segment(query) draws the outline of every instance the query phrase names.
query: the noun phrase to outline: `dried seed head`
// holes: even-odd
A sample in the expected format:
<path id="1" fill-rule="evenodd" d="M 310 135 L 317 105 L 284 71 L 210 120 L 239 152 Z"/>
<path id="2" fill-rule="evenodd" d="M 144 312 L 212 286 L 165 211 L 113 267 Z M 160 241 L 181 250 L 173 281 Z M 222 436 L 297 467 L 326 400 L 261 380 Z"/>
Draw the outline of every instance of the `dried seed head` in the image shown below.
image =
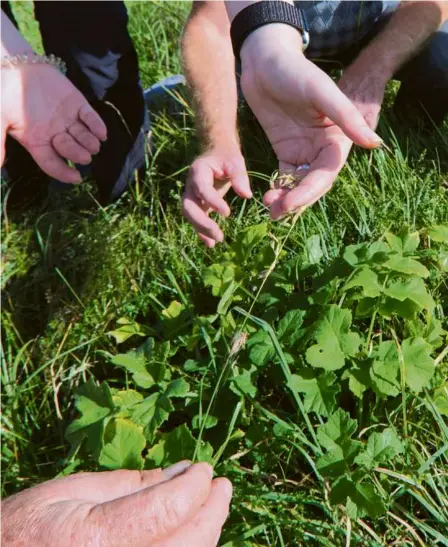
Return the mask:
<path id="1" fill-rule="evenodd" d="M 244 346 L 246 342 L 248 335 L 249 334 L 239 331 L 237 331 L 234 336 L 233 338 L 231 347 L 230 352 L 230 356 L 232 357 L 238 354 Z"/>

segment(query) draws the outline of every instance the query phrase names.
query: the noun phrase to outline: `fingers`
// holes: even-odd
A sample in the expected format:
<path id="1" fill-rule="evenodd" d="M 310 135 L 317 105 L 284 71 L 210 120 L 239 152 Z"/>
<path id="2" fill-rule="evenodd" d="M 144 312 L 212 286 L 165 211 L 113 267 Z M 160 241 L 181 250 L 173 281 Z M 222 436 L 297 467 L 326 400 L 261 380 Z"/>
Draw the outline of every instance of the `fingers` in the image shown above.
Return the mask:
<path id="1" fill-rule="evenodd" d="M 214 246 L 215 242 L 223 242 L 224 236 L 218 225 L 211 219 L 197 201 L 198 200 L 187 191 L 183 197 L 182 206 L 183 214 L 190 223 L 200 235 L 202 240 L 207 244 L 207 240 L 210 247 Z"/>
<path id="2" fill-rule="evenodd" d="M 69 126 L 67 130 L 70 135 L 75 139 L 77 143 L 87 150 L 91 154 L 97 154 L 100 150 L 100 141 L 83 123 L 79 122 L 75 122 L 73 125 Z"/>
<path id="3" fill-rule="evenodd" d="M 97 113 L 88 103 L 84 103 L 81 107 L 79 111 L 79 118 L 88 128 L 99 140 L 104 141 L 107 139 L 107 129 L 105 124 L 101 118 Z"/>
<path id="4" fill-rule="evenodd" d="M 52 138 L 52 143 L 53 147 L 60 156 L 70 161 L 84 165 L 91 163 L 91 154 L 72 137 L 68 132 L 64 131 L 64 132 L 59 133 Z"/>
<path id="5" fill-rule="evenodd" d="M 242 165 L 236 164 L 228 167 L 227 171 L 227 175 L 234 190 L 239 196 L 246 199 L 250 199 L 253 195 L 251 189 L 249 179 L 245 165 L 242 159 Z"/>
<path id="6" fill-rule="evenodd" d="M 215 547 L 218 543 L 222 528 L 227 518 L 229 511 L 229 506 L 232 495 L 232 484 L 226 479 L 220 478 L 213 481 L 210 495 L 205 504 L 194 518 L 173 534 L 167 539 L 163 541 L 163 547 Z M 162 543 L 158 543 L 153 547 L 162 547 Z"/>
<path id="7" fill-rule="evenodd" d="M 346 96 L 330 78 L 320 78 L 314 90 L 316 98 L 315 102 L 315 106 L 333 121 L 353 141 L 357 144 L 366 148 L 374 148 L 378 146 L 382 143 L 382 139 L 371 129 L 364 118 L 358 110 Z"/>
<path id="8" fill-rule="evenodd" d="M 51 484 L 52 495 L 56 494 L 56 488 L 61 491 L 61 496 L 75 499 L 80 498 L 96 503 L 102 503 L 126 496 L 174 478 L 187 470 L 192 464 L 188 461 L 182 461 L 164 470 L 160 469 L 145 471 L 120 470 L 90 473 L 79 473 L 53 481 L 43 484 L 50 486 Z"/>
<path id="9" fill-rule="evenodd" d="M 82 181 L 81 176 L 78 171 L 68 166 L 65 162 L 55 151 L 51 145 L 45 145 L 43 146 L 34 147 L 28 150 L 31 154 L 36 162 L 43 171 L 50 176 L 62 182 L 69 183 L 78 183 Z"/>
<path id="10" fill-rule="evenodd" d="M 111 547 L 121 547 L 129 545 L 135 547 L 146 547 L 170 535 L 189 520 L 193 518 L 204 504 L 210 495 L 213 470 L 208 464 L 200 463 L 191 466 L 186 472 L 169 481 L 144 489 L 123 497 L 94 506 L 89 512 L 86 518 L 86 523 L 92 534 L 98 534 L 100 538 L 99 544 Z"/>
<path id="11" fill-rule="evenodd" d="M 311 165 L 311 170 L 294 189 L 285 191 L 284 189 L 268 191 L 264 198 L 264 203 L 271 207 L 271 216 L 274 220 L 278 219 L 287 213 L 291 213 L 298 209 L 312 204 L 329 191 L 346 160 L 351 147 L 350 141 L 344 137 L 342 141 L 326 147 L 320 153 L 316 159 Z"/>
<path id="12" fill-rule="evenodd" d="M 4 128 L 2 123 L 2 125 L 0 128 L 0 167 L 4 165 L 3 164 L 5 160 L 5 150 L 6 132 L 6 128 Z"/>
<path id="13" fill-rule="evenodd" d="M 189 174 L 189 179 L 187 183 L 191 189 L 191 192 L 201 201 L 207 206 L 224 216 L 227 216 L 231 213 L 229 207 L 225 201 L 216 190 L 214 187 L 214 179 L 215 175 L 214 171 L 210 165 L 203 161 L 196 161 L 191 167 Z"/>

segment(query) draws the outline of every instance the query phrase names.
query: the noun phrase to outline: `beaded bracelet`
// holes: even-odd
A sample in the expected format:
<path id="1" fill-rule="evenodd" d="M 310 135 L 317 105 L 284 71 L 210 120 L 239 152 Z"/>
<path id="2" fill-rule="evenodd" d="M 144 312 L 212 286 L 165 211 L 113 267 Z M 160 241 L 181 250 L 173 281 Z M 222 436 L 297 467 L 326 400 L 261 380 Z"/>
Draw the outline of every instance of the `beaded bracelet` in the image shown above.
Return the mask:
<path id="1" fill-rule="evenodd" d="M 64 74 L 66 73 L 67 69 L 65 62 L 61 59 L 52 54 L 48 55 L 38 55 L 34 53 L 31 54 L 26 53 L 17 55 L 13 56 L 6 56 L 1 58 L 1 68 L 14 68 L 21 65 L 32 64 L 46 64 L 54 67 L 58 69 Z"/>

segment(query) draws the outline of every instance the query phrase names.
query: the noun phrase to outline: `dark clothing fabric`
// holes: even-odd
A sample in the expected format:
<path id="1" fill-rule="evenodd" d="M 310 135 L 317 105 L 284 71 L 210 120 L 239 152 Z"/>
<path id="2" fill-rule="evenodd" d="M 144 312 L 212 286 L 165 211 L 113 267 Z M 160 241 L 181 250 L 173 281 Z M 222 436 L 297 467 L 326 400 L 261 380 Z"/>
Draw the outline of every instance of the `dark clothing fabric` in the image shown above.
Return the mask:
<path id="1" fill-rule="evenodd" d="M 104 203 L 120 195 L 138 170 L 144 166 L 146 141 L 149 125 L 142 89 L 140 84 L 137 54 L 127 29 L 128 19 L 126 7 L 122 1 L 39 1 L 34 4 L 36 18 L 39 23 L 45 51 L 62 58 L 67 63 L 67 76 L 89 101 L 105 122 L 108 129 L 108 140 L 102 145 L 101 150 L 94 158 L 90 167 L 92 177 L 98 185 L 100 200 Z M 9 158 L 9 152 L 17 154 L 8 141 L 7 156 L 8 175 L 14 173 L 15 158 Z M 11 11 L 7 2 L 2 2 L 2 9 L 11 17 Z"/>

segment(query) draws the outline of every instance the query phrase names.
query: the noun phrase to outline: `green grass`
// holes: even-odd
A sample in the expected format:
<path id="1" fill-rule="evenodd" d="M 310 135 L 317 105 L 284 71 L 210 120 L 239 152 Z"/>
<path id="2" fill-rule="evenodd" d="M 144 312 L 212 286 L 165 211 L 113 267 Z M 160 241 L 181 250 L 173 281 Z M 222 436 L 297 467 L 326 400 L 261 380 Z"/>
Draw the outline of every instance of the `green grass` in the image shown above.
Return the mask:
<path id="1" fill-rule="evenodd" d="M 6 495 L 73 469 L 97 469 L 90 459 L 69 459 L 69 446 L 64 437 L 65 427 L 75 418 L 73 391 L 91 376 L 116 388 L 128 386 L 129 378 L 107 361 L 103 351 L 115 354 L 121 350 L 107 333 L 115 328 L 121 316 L 156 329 L 163 310 L 174 300 L 186 300 L 194 317 L 213 314 L 217 304 L 201 281 L 204 267 L 224 261 L 226 251 L 243 228 L 269 220 L 260 198 L 276 165 L 271 149 L 246 109 L 241 112 L 243 145 L 256 195 L 250 204 L 232 197 L 232 218 L 223 224 L 227 243 L 211 251 L 205 249 L 180 214 L 180 199 L 186 170 L 197 149 L 190 109 L 177 120 L 161 114 L 154 128 L 155 157 L 149 158 L 146 177 L 116 203 L 104 208 L 97 206 L 91 186 L 85 184 L 61 208 L 40 202 L 25 210 L 9 208 L 7 200 L 2 225 L 3 262 L 2 351 L 2 493 Z M 247 399 L 237 409 L 237 402 L 220 420 L 231 438 L 219 461 L 216 472 L 229 476 L 236 487 L 232 511 L 222 539 L 230 545 L 425 545 L 447 545 L 447 517 L 448 431 L 444 419 L 431 402 L 430 391 L 416 396 L 406 392 L 404 412 L 401 399 L 388 405 L 377 404 L 368 424 L 389 424 L 401 432 L 409 448 L 406 459 L 388 470 L 399 475 L 378 476 L 396 496 L 387 513 L 376 519 L 349 520 L 342 510 L 329 507 L 327 485 L 320 484 L 303 454 L 302 422 L 275 387 L 279 377 L 270 372 L 254 401 Z M 388 147 L 374 152 L 354 151 L 332 191 L 299 219 L 285 243 L 286 259 L 306 260 L 306 239 L 319 235 L 325 264 L 329 264 L 350 244 L 376 239 L 407 224 L 412 231 L 448 221 L 448 128 L 429 137 L 410 132 L 383 119 L 379 130 Z M 188 7 L 187 3 L 129 2 L 130 28 L 139 54 L 144 85 L 150 85 L 163 76 L 179 72 L 178 39 Z M 220 374 L 184 371 L 181 359 L 192 358 L 184 349 L 178 356 L 178 372 L 197 394 L 202 393 L 203 380 L 212 391 Z M 436 274 L 430 278 L 431 291 L 438 304 L 437 313 L 446 327 L 447 289 L 445 278 Z M 29 3 L 16 2 L 14 7 L 30 40 L 38 45 L 37 27 L 32 23 Z M 224 342 L 216 341 L 214 361 L 218 371 L 225 365 L 231 336 L 223 330 Z M 278 239 L 287 235 L 289 223 L 269 223 L 269 232 Z M 289 436 L 276 435 L 282 422 L 294 425 Z M 442 361 L 439 378 L 448 372 Z M 136 347 L 133 338 L 124 347 Z"/>

